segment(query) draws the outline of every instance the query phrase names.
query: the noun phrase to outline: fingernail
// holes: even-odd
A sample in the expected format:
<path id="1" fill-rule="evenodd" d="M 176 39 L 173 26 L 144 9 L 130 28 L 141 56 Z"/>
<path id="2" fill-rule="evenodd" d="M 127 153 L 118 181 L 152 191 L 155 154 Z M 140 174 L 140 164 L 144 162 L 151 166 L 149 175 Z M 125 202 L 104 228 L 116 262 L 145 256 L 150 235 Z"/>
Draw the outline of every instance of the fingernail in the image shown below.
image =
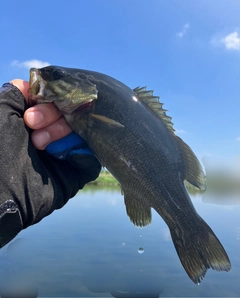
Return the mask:
<path id="1" fill-rule="evenodd" d="M 45 147 L 49 143 L 50 139 L 50 134 L 46 131 L 38 131 L 40 132 L 36 132 L 32 135 L 33 141 L 36 147 L 41 148 Z"/>
<path id="2" fill-rule="evenodd" d="M 34 112 L 28 112 L 26 115 L 26 119 L 31 126 L 36 126 L 40 124 L 43 120 L 44 118 L 42 113 L 36 111 Z"/>

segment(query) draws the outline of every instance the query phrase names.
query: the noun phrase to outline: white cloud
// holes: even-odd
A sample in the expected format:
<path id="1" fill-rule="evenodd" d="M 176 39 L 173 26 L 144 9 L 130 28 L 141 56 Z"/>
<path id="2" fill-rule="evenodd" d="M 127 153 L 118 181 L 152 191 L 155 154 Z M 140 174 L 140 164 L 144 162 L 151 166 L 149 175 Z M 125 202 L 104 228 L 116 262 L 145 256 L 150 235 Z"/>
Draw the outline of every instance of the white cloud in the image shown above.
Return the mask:
<path id="1" fill-rule="evenodd" d="M 239 141 L 240 141 L 240 137 L 237 137 L 236 140 Z"/>
<path id="2" fill-rule="evenodd" d="M 28 60 L 21 62 L 19 60 L 15 60 L 11 62 L 11 65 L 14 66 L 22 68 L 28 68 L 26 69 L 33 68 L 41 68 L 47 66 L 51 65 L 50 64 L 49 62 L 46 62 L 35 59 L 31 60 Z"/>
<path id="3" fill-rule="evenodd" d="M 177 37 L 181 38 L 185 35 L 186 35 L 187 32 L 189 28 L 190 27 L 188 23 L 186 23 L 182 28 L 182 30 L 180 32 L 176 33 Z"/>
<path id="4" fill-rule="evenodd" d="M 220 34 L 215 35 L 211 40 L 211 44 L 218 47 L 220 46 L 224 46 L 227 50 L 231 50 L 240 51 L 240 37 L 238 31 L 234 31 L 234 32 L 224 36 Z"/>
<path id="5" fill-rule="evenodd" d="M 231 50 L 236 50 L 240 51 L 240 38 L 237 31 L 233 32 L 221 39 L 220 42 L 223 43 L 226 48 L 226 49 Z"/>

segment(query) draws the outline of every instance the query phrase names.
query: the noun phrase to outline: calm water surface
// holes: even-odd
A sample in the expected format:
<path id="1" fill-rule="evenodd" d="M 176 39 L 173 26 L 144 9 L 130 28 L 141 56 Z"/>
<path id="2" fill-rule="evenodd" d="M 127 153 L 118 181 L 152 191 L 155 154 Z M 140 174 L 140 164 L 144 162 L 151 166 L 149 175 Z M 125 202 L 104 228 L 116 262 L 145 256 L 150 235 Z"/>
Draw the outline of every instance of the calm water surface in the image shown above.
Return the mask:
<path id="1" fill-rule="evenodd" d="M 84 191 L 79 192 L 63 209 L 56 211 L 38 224 L 23 231 L 8 245 L 0 251 L 0 292 L 7 288 L 21 287 L 28 291 L 38 292 L 38 297 L 203 297 L 240 297 L 240 198 L 235 196 L 217 198 L 212 195 L 192 195 L 192 200 L 198 212 L 209 224 L 221 241 L 231 259 L 232 269 L 230 273 L 209 270 L 205 278 L 199 286 L 194 284 L 188 277 L 181 265 L 174 247 L 167 227 L 159 215 L 153 210 L 153 219 L 151 225 L 142 229 L 137 228 L 131 223 L 126 214 L 123 198 L 118 188 L 111 189 L 91 187 L 87 187 Z"/>

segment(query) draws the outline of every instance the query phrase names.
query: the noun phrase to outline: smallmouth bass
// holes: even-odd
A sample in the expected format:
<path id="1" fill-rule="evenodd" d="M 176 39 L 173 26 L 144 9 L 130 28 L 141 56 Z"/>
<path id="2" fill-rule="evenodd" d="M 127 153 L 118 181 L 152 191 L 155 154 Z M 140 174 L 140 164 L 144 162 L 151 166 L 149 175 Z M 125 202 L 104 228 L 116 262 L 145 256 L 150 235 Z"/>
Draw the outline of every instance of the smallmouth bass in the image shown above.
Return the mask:
<path id="1" fill-rule="evenodd" d="M 159 102 L 159 97 L 153 95 L 153 91 L 147 91 L 145 87 L 132 89 L 113 78 L 98 72 L 54 66 L 49 66 L 42 69 L 30 69 L 30 81 L 29 98 L 31 103 L 53 102 L 59 109 L 72 129 L 84 139 L 95 154 L 103 166 L 108 169 L 121 185 L 127 212 L 130 219 L 136 226 L 143 227 L 151 223 L 151 207 L 155 210 L 168 225 L 176 251 L 185 270 L 194 283 L 200 283 L 209 268 L 219 271 L 230 271 L 231 265 L 228 256 L 220 242 L 212 230 L 197 213 L 191 201 L 184 184 L 184 179 L 201 190 L 205 190 L 205 178 L 200 163 L 190 148 L 182 139 L 175 135 L 171 119 L 162 108 L 163 104 Z"/>

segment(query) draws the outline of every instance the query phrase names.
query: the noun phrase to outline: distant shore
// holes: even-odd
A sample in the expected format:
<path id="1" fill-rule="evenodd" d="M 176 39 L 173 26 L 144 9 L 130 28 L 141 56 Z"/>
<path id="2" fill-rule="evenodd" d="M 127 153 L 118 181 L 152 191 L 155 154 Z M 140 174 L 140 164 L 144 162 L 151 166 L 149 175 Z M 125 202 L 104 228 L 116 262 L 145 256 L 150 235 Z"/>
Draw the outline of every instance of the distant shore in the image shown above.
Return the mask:
<path id="1" fill-rule="evenodd" d="M 112 186 L 118 186 L 120 185 L 118 181 L 114 178 L 110 172 L 106 170 L 102 170 L 98 178 L 94 181 L 93 181 L 88 184 L 95 185 Z"/>
<path id="2" fill-rule="evenodd" d="M 104 186 L 120 186 L 119 182 L 115 179 L 109 171 L 106 170 L 102 170 L 98 178 L 94 181 L 89 183 L 89 184 L 95 186 L 93 185 Z M 185 182 L 186 187 L 189 192 L 191 193 L 191 192 L 195 193 L 197 192 L 201 193 L 203 191 L 198 190 L 198 189 L 187 182 Z"/>
<path id="3" fill-rule="evenodd" d="M 217 194 L 232 193 L 237 193 L 239 196 L 240 190 L 240 182 L 239 177 L 227 177 L 222 175 L 224 174 L 220 173 L 215 173 L 215 175 L 210 175 L 206 181 L 207 187 L 207 191 L 210 192 Z M 120 186 L 119 182 L 112 176 L 110 172 L 106 170 L 102 170 L 98 178 L 94 181 L 89 183 L 89 185 L 96 186 L 107 186 L 115 187 Z M 190 194 L 204 193 L 206 191 L 202 191 L 185 181 L 185 185 L 187 189 Z"/>

